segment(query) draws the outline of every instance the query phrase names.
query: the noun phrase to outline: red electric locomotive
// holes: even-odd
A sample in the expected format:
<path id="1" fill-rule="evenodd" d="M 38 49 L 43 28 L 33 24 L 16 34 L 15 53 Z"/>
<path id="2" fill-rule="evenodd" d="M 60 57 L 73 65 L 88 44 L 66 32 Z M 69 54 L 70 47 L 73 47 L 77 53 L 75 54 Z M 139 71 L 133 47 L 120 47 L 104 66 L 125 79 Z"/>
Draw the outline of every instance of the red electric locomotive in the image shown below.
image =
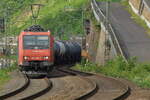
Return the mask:
<path id="1" fill-rule="evenodd" d="M 54 53 L 53 49 L 54 43 L 54 38 L 50 32 L 48 31 L 44 31 L 42 28 L 36 27 L 35 26 L 25 30 L 22 32 L 21 33 L 18 38 L 18 65 L 20 66 L 21 70 L 26 71 L 39 71 L 44 70 L 51 71 L 53 67 L 54 61 Z"/>

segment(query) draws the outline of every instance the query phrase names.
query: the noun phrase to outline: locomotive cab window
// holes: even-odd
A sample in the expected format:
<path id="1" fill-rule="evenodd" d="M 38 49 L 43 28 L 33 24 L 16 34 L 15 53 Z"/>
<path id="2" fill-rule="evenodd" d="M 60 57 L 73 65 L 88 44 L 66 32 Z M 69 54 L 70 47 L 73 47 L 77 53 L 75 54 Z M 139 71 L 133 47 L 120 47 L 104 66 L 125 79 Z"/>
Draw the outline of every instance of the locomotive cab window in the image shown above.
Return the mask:
<path id="1" fill-rule="evenodd" d="M 48 49 L 49 47 L 49 42 L 50 40 L 48 36 L 44 35 L 26 35 L 25 37 L 24 35 L 23 41 L 24 49 Z"/>

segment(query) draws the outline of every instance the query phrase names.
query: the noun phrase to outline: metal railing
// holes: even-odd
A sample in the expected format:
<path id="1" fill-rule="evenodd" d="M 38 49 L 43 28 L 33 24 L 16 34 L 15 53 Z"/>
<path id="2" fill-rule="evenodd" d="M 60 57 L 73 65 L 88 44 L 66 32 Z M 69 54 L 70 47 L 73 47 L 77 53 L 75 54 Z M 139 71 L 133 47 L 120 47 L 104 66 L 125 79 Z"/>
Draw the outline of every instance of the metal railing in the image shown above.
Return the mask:
<path id="1" fill-rule="evenodd" d="M 111 37 L 112 42 L 117 53 L 117 55 L 121 56 L 120 55 L 124 58 L 124 59 L 127 63 L 127 58 L 128 58 L 127 54 L 126 54 L 124 50 L 123 52 L 122 46 L 121 48 L 120 41 L 118 39 L 118 37 L 117 37 L 115 32 L 111 24 L 109 23 L 107 23 L 106 18 L 106 17 L 103 12 L 99 7 L 96 1 L 97 0 L 92 0 L 91 5 L 94 12 L 96 13 L 99 18 L 101 22 L 102 23 L 103 23 L 106 29 L 107 30 Z M 107 24 L 107 28 L 106 26 Z"/>

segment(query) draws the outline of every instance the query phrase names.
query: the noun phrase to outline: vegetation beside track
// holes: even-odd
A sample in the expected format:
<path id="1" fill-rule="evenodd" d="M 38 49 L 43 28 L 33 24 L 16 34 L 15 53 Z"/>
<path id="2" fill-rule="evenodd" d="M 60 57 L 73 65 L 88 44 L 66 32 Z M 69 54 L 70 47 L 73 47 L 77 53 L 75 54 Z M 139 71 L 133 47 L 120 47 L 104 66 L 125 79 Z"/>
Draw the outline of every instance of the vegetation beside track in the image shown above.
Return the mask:
<path id="1" fill-rule="evenodd" d="M 74 69 L 76 69 L 82 71 L 89 72 L 100 73 L 110 76 L 120 78 L 124 78 L 129 80 L 135 83 L 139 86 L 143 88 L 150 88 L 150 64 L 141 64 L 137 63 L 136 59 L 134 58 L 129 60 L 128 63 L 125 62 L 122 57 L 117 57 L 117 58 L 107 62 L 104 66 L 99 66 L 95 64 L 88 62 L 88 63 L 83 62 L 80 64 L 75 65 L 73 68 Z"/>
<path id="2" fill-rule="evenodd" d="M 100 1 L 104 2 L 108 1 L 113 2 L 120 2 L 122 0 L 97 0 L 95 1 Z"/>
<path id="3" fill-rule="evenodd" d="M 83 10 L 85 6 L 88 5 L 90 0 L 1 0 L 0 3 L 0 18 L 5 18 L 6 23 L 6 32 L 4 33 L 0 33 L 0 36 L 9 35 L 17 35 L 23 30 L 34 24 L 35 24 L 32 18 L 32 11 L 31 13 L 30 5 L 34 3 L 37 4 L 42 4 L 45 6 L 42 6 L 40 11 L 38 21 L 37 19 L 37 24 L 39 24 L 45 28 L 51 30 L 52 33 L 56 35 L 63 35 L 63 39 L 67 39 L 68 36 L 71 35 L 83 34 L 83 26 L 82 28 L 83 23 L 84 11 L 82 13 L 82 8 Z M 7 82 L 10 78 L 9 73 L 15 69 L 14 67 L 9 67 L 11 68 L 4 69 L 0 69 L 0 86 Z M 1 56 L 0 58 L 17 59 L 17 57 L 15 56 Z"/>
<path id="4" fill-rule="evenodd" d="M 0 69 L 0 90 L 1 88 L 1 87 L 11 79 L 11 77 L 10 73 L 16 69 L 18 68 L 16 66 L 18 65 L 14 64 L 11 66 L 11 67 L 3 69 Z"/>
<path id="5" fill-rule="evenodd" d="M 11 13 L 9 13 L 8 18 L 9 18 L 9 22 L 5 24 L 11 24 L 7 26 L 8 31 L 6 32 L 11 35 L 18 35 L 20 32 L 22 30 L 34 24 L 35 24 L 32 18 L 32 13 L 30 9 L 30 4 L 35 3 L 39 3 L 45 5 L 43 6 L 42 6 L 40 11 L 38 21 L 37 19 L 37 24 L 39 24 L 45 28 L 51 30 L 53 34 L 60 35 L 65 35 L 64 37 L 71 35 L 83 34 L 82 19 L 82 13 L 84 18 L 84 11 L 83 14 L 81 9 L 85 7 L 85 5 L 87 5 L 90 0 L 18 0 L 20 1 L 5 0 L 4 3 L 7 3 L 8 1 L 7 7 L 10 7 L 11 9 Z M 4 10 L 2 6 L 0 9 L 0 11 Z M 14 6 L 16 7 L 11 7 L 12 4 L 16 5 Z M 0 1 L 1 5 L 2 4 L 1 2 L 3 1 Z M 5 5 L 4 9 L 6 7 Z M 3 16 L 3 15 L 4 14 L 0 15 Z M 19 3 L 22 2 L 24 3 Z"/>
<path id="6" fill-rule="evenodd" d="M 2 86 L 3 85 L 8 82 L 11 78 L 10 73 L 18 68 L 15 66 L 17 66 L 16 62 L 13 64 L 11 64 L 11 66 L 6 68 L 0 69 L 0 90 Z M 15 62 L 17 60 L 17 56 L 13 55 L 8 55 L 10 56 L 0 56 L 0 58 L 9 59 L 15 60 Z"/>
<path id="7" fill-rule="evenodd" d="M 0 58 L 8 59 L 17 60 L 17 56 L 15 55 L 9 55 L 7 56 L 3 55 L 5 56 L 0 56 Z"/>
<path id="8" fill-rule="evenodd" d="M 110 76 L 114 77 L 123 78 L 127 79 L 135 83 L 141 87 L 146 88 L 150 88 L 150 64 L 139 64 L 136 59 L 137 58 L 133 58 L 128 61 L 128 65 L 123 59 L 124 58 L 118 57 L 117 58 L 107 62 L 104 66 L 99 66 L 95 64 L 88 62 L 88 63 L 83 62 L 73 67 L 75 69 L 82 71 L 88 72 L 101 73 Z M 143 27 L 148 31 L 149 31 L 149 29 L 144 21 L 139 16 L 134 13 L 128 3 L 128 0 L 125 0 L 121 2 L 126 8 L 127 11 L 131 14 L 131 18 L 134 19 L 137 23 Z M 96 0 L 99 1 L 105 1 L 103 0 Z M 91 19 L 91 17 L 89 17 L 87 18 Z M 92 22 L 94 22 L 93 19 Z"/>

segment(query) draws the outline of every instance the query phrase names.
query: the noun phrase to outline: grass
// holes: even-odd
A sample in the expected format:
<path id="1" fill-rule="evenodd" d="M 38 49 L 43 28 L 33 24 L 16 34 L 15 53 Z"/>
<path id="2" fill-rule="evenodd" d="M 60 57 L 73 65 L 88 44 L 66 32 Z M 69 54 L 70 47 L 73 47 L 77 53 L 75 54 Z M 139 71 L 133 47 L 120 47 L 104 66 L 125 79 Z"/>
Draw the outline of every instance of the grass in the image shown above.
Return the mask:
<path id="1" fill-rule="evenodd" d="M 134 13 L 131 7 L 128 2 L 128 0 L 124 0 L 126 1 L 122 1 L 121 4 L 126 7 L 126 9 L 131 15 L 131 17 L 134 21 L 145 29 L 150 36 L 150 29 L 147 25 L 145 21 L 142 19 L 141 18 L 141 17 Z"/>
<path id="2" fill-rule="evenodd" d="M 0 58 L 8 59 L 17 60 L 17 56 L 15 55 L 9 55 L 7 56 L 3 55 L 5 56 L 0 56 Z"/>
<path id="3" fill-rule="evenodd" d="M 123 0 L 95 0 L 97 1 L 108 2 L 106 1 L 115 2 L 119 2 Z"/>
<path id="4" fill-rule="evenodd" d="M 128 64 L 122 59 L 124 58 L 118 57 L 117 58 L 108 62 L 107 64 L 103 66 L 99 66 L 95 64 L 89 62 L 87 63 L 82 62 L 81 64 L 76 64 L 78 65 L 74 66 L 74 69 L 80 70 L 82 71 L 89 72 L 102 73 L 108 76 L 110 76 L 120 78 L 124 78 L 129 80 L 135 83 L 139 86 L 145 88 L 150 88 L 150 65 L 148 64 L 141 64 L 137 63 L 135 58 L 131 59 L 127 62 L 129 62 Z"/>
<path id="5" fill-rule="evenodd" d="M 16 64 L 14 64 L 10 67 L 5 69 L 0 69 L 0 89 L 1 89 L 3 85 L 9 81 L 11 79 L 10 72 L 14 71 L 16 68 Z"/>
<path id="6" fill-rule="evenodd" d="M 9 67 L 8 68 L 0 69 L 0 90 L 4 84 L 8 82 L 11 78 L 10 73 L 11 72 L 17 69 L 17 66 L 16 68 L 17 64 L 15 63 L 13 64 Z M 0 58 L 8 59 L 17 60 L 17 56 L 15 55 L 10 55 L 8 56 L 0 56 Z"/>

